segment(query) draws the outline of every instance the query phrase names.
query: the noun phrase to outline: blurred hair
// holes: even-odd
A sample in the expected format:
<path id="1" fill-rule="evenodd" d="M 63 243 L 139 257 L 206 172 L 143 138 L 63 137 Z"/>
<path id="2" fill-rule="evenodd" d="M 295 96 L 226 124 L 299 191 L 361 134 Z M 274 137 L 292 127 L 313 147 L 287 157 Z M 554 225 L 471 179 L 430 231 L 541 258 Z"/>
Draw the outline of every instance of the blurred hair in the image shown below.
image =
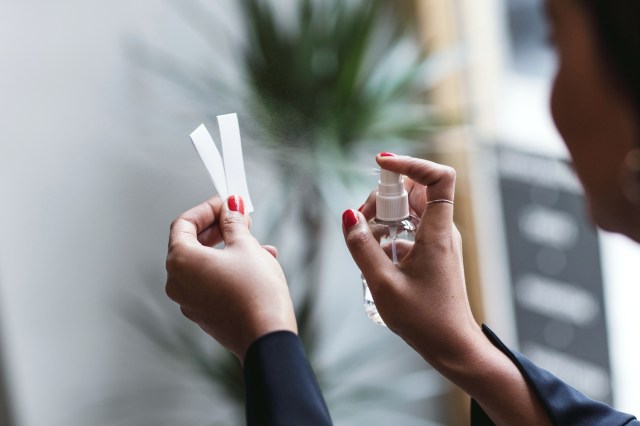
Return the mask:
<path id="1" fill-rule="evenodd" d="M 590 14 L 601 44 L 602 49 L 615 82 L 626 96 L 634 103 L 640 120 L 640 0 L 581 0 Z"/>

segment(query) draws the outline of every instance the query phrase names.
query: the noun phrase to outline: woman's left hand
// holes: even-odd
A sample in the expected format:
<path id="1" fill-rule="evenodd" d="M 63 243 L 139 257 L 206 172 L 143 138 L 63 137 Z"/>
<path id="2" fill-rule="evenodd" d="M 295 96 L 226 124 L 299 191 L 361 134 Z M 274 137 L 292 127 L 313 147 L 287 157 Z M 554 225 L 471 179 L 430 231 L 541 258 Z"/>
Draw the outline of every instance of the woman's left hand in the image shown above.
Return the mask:
<path id="1" fill-rule="evenodd" d="M 285 277 L 277 260 L 277 250 L 272 246 L 261 246 L 249 231 L 250 218 L 244 214 L 243 200 L 238 196 L 232 196 L 224 203 L 218 196 L 182 214 L 172 223 L 166 265 L 168 274 L 166 288 L 167 295 L 180 305 L 181 312 L 243 361 L 246 351 L 253 341 L 269 332 L 286 330 L 297 334 L 297 326 L 292 303 Z M 222 250 L 211 247 L 221 242 L 226 245 Z"/>

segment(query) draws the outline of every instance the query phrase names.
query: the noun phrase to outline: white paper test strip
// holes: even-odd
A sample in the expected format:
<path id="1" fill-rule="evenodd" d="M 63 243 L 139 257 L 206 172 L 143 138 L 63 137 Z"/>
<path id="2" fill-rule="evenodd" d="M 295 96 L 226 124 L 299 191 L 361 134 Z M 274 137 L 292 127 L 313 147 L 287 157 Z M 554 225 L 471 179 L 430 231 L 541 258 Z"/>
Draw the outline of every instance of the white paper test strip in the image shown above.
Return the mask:
<path id="1" fill-rule="evenodd" d="M 245 209 L 246 213 L 251 213 L 254 209 L 250 197 L 247 183 L 242 151 L 240 132 L 237 113 L 222 115 L 217 116 L 220 131 L 224 165 L 227 187 L 229 194 L 235 194 L 240 195 L 244 199 Z"/>
<path id="2" fill-rule="evenodd" d="M 223 200 L 229 196 L 223 161 L 221 156 L 211 136 L 204 125 L 202 124 L 190 134 L 191 140 L 206 168 L 218 193 Z"/>
<path id="3" fill-rule="evenodd" d="M 221 155 L 206 127 L 202 124 L 190 134 L 191 140 L 206 168 L 217 191 L 221 198 L 225 199 L 232 194 L 241 195 L 244 201 L 246 213 L 252 213 L 254 209 L 249 193 L 243 159 L 238 119 L 236 114 L 218 115 L 223 155 Z"/>

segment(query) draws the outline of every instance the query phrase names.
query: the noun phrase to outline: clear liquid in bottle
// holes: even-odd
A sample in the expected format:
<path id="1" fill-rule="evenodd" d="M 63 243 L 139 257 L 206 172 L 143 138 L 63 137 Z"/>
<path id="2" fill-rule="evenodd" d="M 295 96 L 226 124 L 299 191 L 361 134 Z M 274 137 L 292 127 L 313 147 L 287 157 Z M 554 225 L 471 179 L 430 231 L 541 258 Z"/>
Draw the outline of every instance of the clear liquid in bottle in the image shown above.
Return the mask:
<path id="1" fill-rule="evenodd" d="M 378 219 L 374 219 L 369 222 L 370 229 L 386 253 L 394 264 L 398 264 L 408 252 L 415 241 L 416 230 L 420 220 L 413 216 L 411 216 L 403 220 L 390 222 Z M 364 276 L 362 276 L 363 291 L 365 312 L 370 320 L 379 325 L 386 326 L 383 320 L 379 314 L 373 298 Z"/>

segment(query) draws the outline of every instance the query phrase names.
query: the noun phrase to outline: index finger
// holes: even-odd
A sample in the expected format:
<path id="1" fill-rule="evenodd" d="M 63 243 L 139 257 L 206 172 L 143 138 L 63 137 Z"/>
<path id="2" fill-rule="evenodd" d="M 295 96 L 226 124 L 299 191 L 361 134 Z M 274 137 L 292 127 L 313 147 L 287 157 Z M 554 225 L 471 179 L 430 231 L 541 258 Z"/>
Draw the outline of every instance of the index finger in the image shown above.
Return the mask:
<path id="1" fill-rule="evenodd" d="M 198 235 L 209 228 L 216 220 L 222 206 L 222 200 L 216 196 L 202 203 L 183 213 L 172 222 L 170 230 L 169 246 L 182 243 L 193 244 L 199 244 Z"/>

